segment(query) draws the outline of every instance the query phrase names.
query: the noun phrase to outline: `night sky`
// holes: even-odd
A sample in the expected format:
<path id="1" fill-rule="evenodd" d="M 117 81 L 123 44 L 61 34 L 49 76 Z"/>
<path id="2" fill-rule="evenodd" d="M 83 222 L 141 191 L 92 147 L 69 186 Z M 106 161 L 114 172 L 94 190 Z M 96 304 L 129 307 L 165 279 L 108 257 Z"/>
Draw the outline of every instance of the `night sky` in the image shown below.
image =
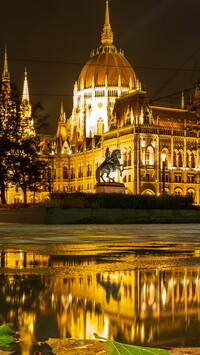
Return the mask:
<path id="1" fill-rule="evenodd" d="M 104 22 L 105 0 L 79 0 L 75 1 L 63 0 L 3 0 L 1 4 L 0 37 L 0 67 L 1 73 L 3 66 L 4 47 L 7 42 L 10 77 L 21 90 L 23 83 L 24 69 L 25 65 L 28 71 L 29 89 L 32 102 L 42 101 L 46 112 L 50 114 L 51 133 L 55 133 L 56 126 L 60 109 L 60 102 L 63 97 L 67 117 L 71 115 L 73 86 L 78 77 L 82 67 L 89 57 L 91 50 L 97 48 L 100 44 L 100 37 Z M 144 88 L 147 89 L 148 97 L 156 96 L 160 97 L 193 86 L 195 82 L 200 76 L 200 56 L 199 52 L 200 44 L 200 0 L 110 0 L 109 3 L 111 24 L 114 35 L 114 44 L 125 51 L 125 56 L 133 67 Z M 182 69 L 169 81 L 178 68 Z"/>

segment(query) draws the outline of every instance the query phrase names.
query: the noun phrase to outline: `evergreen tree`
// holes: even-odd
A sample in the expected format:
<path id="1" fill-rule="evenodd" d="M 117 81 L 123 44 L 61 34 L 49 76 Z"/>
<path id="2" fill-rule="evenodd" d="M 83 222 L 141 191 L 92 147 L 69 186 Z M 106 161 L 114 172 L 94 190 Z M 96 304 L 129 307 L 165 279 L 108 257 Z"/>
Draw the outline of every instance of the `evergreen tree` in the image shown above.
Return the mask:
<path id="1" fill-rule="evenodd" d="M 38 140 L 35 136 L 29 137 L 23 137 L 18 135 L 19 140 L 14 143 L 13 148 L 13 153 L 10 157 L 9 165 L 11 173 L 11 181 L 16 184 L 22 189 L 24 197 L 24 203 L 27 203 L 27 191 L 29 190 L 35 192 L 40 191 L 45 188 L 47 183 L 45 177 L 46 162 L 38 156 L 37 148 L 38 144 Z"/>
<path id="2" fill-rule="evenodd" d="M 6 202 L 6 188 L 8 184 L 13 183 L 18 185 L 22 189 L 24 197 L 24 203 L 27 203 L 27 191 L 29 190 L 35 192 L 39 191 L 46 186 L 45 175 L 46 162 L 41 159 L 37 151 L 37 148 L 39 144 L 38 139 L 33 133 L 31 129 L 29 133 L 30 121 L 30 117 L 24 117 L 17 102 L 5 100 L 4 99 L 2 94 L 0 105 L 0 180 L 1 200 L 4 205 Z"/>

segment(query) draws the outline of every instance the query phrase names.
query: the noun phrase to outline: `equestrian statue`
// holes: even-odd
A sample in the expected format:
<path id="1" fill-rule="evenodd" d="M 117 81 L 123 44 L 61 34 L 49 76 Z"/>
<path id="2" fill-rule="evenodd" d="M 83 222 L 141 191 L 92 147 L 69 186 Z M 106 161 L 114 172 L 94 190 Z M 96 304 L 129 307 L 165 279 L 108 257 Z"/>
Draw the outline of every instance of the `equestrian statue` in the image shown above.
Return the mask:
<path id="1" fill-rule="evenodd" d="M 97 168 L 96 173 L 96 179 L 98 183 L 100 183 L 102 178 L 102 180 L 105 184 L 104 174 L 106 174 L 106 177 L 113 182 L 116 182 L 113 180 L 115 179 L 110 177 L 110 173 L 117 170 L 120 170 L 120 176 L 122 176 L 123 168 L 124 168 L 123 164 L 120 164 L 119 160 L 121 157 L 121 151 L 118 149 L 113 150 L 111 154 L 110 153 L 109 148 L 107 148 L 105 154 L 105 159 L 101 165 Z"/>

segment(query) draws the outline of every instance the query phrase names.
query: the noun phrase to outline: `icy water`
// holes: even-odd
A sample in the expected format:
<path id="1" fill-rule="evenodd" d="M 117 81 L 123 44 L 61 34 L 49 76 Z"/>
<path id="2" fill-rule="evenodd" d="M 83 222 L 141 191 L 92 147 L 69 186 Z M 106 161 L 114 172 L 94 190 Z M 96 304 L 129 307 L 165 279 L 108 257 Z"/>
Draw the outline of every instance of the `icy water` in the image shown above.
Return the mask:
<path id="1" fill-rule="evenodd" d="M 93 338 L 93 332 L 108 338 L 131 344 L 159 347 L 184 345 L 189 346 L 200 346 L 200 225 L 104 225 L 48 226 L 2 225 L 0 227 L 0 323 L 12 323 L 14 329 L 20 332 L 21 343 L 16 347 L 16 353 L 22 355 L 37 354 L 37 350 L 44 354 L 51 354 L 44 346 L 40 348 L 36 343 L 54 337 Z"/>

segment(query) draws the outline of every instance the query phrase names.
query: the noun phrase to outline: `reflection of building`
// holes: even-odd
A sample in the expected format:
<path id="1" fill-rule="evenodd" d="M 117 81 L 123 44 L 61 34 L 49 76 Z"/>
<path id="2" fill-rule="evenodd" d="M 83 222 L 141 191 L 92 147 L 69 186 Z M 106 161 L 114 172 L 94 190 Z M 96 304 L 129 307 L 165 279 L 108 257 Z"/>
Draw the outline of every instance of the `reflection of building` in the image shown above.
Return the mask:
<path id="1" fill-rule="evenodd" d="M 65 255 L 53 257 L 45 255 L 35 255 L 34 260 L 38 260 L 33 264 L 33 253 L 26 253 L 26 263 L 21 263 L 23 253 L 10 250 L 9 254 L 5 252 L 1 260 L 5 260 L 3 267 L 5 274 L 0 280 L 1 285 L 0 292 L 1 301 L 0 312 L 0 318 L 2 323 L 8 319 L 18 325 L 21 332 L 28 331 L 30 343 L 37 329 L 41 327 L 41 319 L 50 319 L 52 331 L 62 337 L 91 338 L 95 332 L 102 336 L 120 340 L 124 342 L 157 346 L 164 344 L 174 345 L 179 337 L 179 342 L 187 341 L 188 336 L 193 332 L 193 337 L 199 338 L 200 286 L 200 267 L 178 267 L 171 270 L 156 270 L 152 269 L 109 272 L 101 272 L 97 273 L 93 271 L 96 267 L 95 258 L 82 260 L 81 264 L 76 257 Z M 18 277 L 15 271 L 15 265 L 18 265 Z M 56 332 L 59 327 L 59 334 Z"/>
<path id="2" fill-rule="evenodd" d="M 122 180 L 129 192 L 136 194 L 157 194 L 166 193 L 182 195 L 191 194 L 195 196 L 196 203 L 200 202 L 199 189 L 199 142 L 200 88 L 196 88 L 193 102 L 186 106 L 183 95 L 180 106 L 175 108 L 154 106 L 149 103 L 145 92 L 134 71 L 124 55 L 123 51 L 117 49 L 113 43 L 113 34 L 110 23 L 108 1 L 106 0 L 105 22 L 101 35 L 101 43 L 97 50 L 91 52 L 90 57 L 83 68 L 74 86 L 73 99 L 73 108 L 71 116 L 67 121 L 62 104 L 53 151 L 50 139 L 43 139 L 40 146 L 41 154 L 51 162 L 48 173 L 51 177 L 51 191 L 64 191 L 73 192 L 77 191 L 94 192 L 94 187 L 96 183 L 95 174 L 96 169 L 103 160 L 106 148 L 121 150 L 124 169 Z M 9 202 L 13 202 L 13 195 L 9 195 Z M 165 166 L 164 173 L 161 169 Z M 30 112 L 28 106 L 26 112 Z"/>

